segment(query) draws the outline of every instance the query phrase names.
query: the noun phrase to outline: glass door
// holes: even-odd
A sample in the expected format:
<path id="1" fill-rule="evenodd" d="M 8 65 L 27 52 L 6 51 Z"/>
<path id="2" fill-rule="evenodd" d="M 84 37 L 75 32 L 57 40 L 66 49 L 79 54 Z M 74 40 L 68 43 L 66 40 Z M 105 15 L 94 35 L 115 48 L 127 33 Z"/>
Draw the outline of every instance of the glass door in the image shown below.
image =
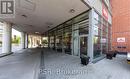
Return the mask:
<path id="1" fill-rule="evenodd" d="M 88 45 L 88 36 L 80 36 L 80 45 L 79 43 L 80 47 L 80 52 L 79 50 L 80 53 L 80 57 L 83 53 L 83 55 L 87 55 Z"/>

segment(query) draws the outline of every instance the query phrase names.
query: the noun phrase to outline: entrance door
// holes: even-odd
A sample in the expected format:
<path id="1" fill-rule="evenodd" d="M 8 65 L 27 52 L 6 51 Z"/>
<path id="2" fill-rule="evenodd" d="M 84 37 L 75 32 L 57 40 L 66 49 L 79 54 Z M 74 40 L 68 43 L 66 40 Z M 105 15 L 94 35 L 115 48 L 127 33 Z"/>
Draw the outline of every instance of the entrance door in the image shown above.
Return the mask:
<path id="1" fill-rule="evenodd" d="M 81 36 L 80 39 L 80 45 L 79 43 L 80 47 L 80 52 L 79 50 L 80 53 L 80 57 L 82 54 L 87 55 L 88 45 L 88 36 Z"/>

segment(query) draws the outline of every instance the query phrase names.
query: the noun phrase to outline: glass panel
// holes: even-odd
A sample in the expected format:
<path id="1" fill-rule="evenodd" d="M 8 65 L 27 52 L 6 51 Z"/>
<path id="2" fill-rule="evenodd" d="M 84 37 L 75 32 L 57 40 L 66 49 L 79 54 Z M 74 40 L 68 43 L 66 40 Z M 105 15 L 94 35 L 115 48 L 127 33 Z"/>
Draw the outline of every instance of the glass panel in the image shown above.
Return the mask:
<path id="1" fill-rule="evenodd" d="M 100 18 L 100 14 L 99 16 L 95 11 L 94 16 L 94 20 L 95 18 L 94 23 L 94 58 L 100 57 L 101 55 L 106 53 L 108 51 L 108 47 L 110 50 L 110 37 L 111 39 L 110 35 L 112 34 L 108 33 L 112 30 L 109 28 L 108 27 L 108 22 L 101 17 Z"/>
<path id="2" fill-rule="evenodd" d="M 104 55 L 107 51 L 107 43 L 102 43 L 102 52 Z"/>
<path id="3" fill-rule="evenodd" d="M 99 37 L 95 36 L 94 39 L 94 58 L 100 57 L 101 55 L 101 37 Z"/>
<path id="4" fill-rule="evenodd" d="M 56 39 L 56 48 L 58 51 L 62 51 L 62 36 L 57 36 Z"/>
<path id="5" fill-rule="evenodd" d="M 97 36 L 101 36 L 101 29 L 98 28 L 98 26 L 95 26 L 94 29 L 94 35 Z"/>
<path id="6" fill-rule="evenodd" d="M 70 54 L 71 54 L 71 40 L 72 36 L 71 35 L 72 31 L 71 33 L 72 27 L 66 27 L 64 30 L 63 38 L 63 42 L 64 48 L 65 53 Z"/>
<path id="7" fill-rule="evenodd" d="M 79 35 L 83 35 L 88 34 L 89 30 L 89 28 L 82 28 L 80 29 L 79 30 Z"/>
<path id="8" fill-rule="evenodd" d="M 88 49 L 87 45 L 88 37 L 80 37 L 80 55 L 83 55 L 81 54 L 86 55 L 87 55 L 87 47 Z"/>
<path id="9" fill-rule="evenodd" d="M 79 30 L 79 35 L 84 35 L 88 34 L 89 30 L 89 20 L 88 19 L 84 21 L 83 21 L 78 24 Z"/>
<path id="10" fill-rule="evenodd" d="M 63 47 L 62 43 L 63 45 L 62 40 L 63 29 L 60 29 L 59 26 L 56 32 L 56 42 L 55 40 L 56 43 L 55 44 L 57 51 L 62 52 L 62 45 Z M 61 26 L 60 25 L 60 27 L 61 27 Z"/>
<path id="11" fill-rule="evenodd" d="M 109 24 L 108 31 L 108 50 L 111 50 L 111 26 Z"/>
<path id="12" fill-rule="evenodd" d="M 50 38 L 50 48 L 54 48 L 54 37 L 52 35 Z"/>
<path id="13" fill-rule="evenodd" d="M 88 14 L 89 16 L 89 12 L 88 12 L 86 13 L 85 13 L 79 16 L 74 19 L 74 23 L 77 23 L 89 18 Z"/>
<path id="14" fill-rule="evenodd" d="M 103 18 L 103 23 L 102 27 L 103 25 L 102 30 L 102 54 L 103 54 L 107 53 L 108 49 L 108 25 L 107 20 L 106 22 Z"/>
<path id="15" fill-rule="evenodd" d="M 101 56 L 102 49 L 101 46 L 101 41 L 102 29 L 101 20 L 100 16 L 96 13 L 94 14 L 95 18 L 94 23 L 95 23 L 94 26 L 94 39 L 93 37 L 94 43 L 94 55 L 93 53 L 94 58 L 97 58 Z"/>

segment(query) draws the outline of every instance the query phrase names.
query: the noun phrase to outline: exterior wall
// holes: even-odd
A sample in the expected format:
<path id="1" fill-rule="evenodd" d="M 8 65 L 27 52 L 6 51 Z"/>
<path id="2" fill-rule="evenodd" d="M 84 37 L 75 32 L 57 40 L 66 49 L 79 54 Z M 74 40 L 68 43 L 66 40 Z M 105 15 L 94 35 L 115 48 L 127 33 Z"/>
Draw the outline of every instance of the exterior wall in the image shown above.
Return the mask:
<path id="1" fill-rule="evenodd" d="M 112 11 L 111 6 L 111 0 L 88 0 L 89 3 L 92 8 L 94 8 L 101 16 L 103 13 L 102 9 L 103 11 L 103 5 L 104 3 L 104 7 L 107 9 L 108 17 L 108 21 L 111 25 L 112 23 L 112 13 L 111 9 Z"/>
<path id="2" fill-rule="evenodd" d="M 113 8 L 112 10 L 113 14 L 113 19 L 112 17 L 113 22 L 112 27 L 112 42 L 113 50 L 118 50 L 120 52 L 125 52 L 130 51 L 130 5 L 129 7 L 130 0 L 119 0 L 121 1 L 117 0 L 112 0 L 112 4 Z M 117 38 L 120 38 L 121 37 L 125 38 L 125 42 L 117 42 Z M 118 48 L 120 47 L 127 47 L 125 48 Z"/>

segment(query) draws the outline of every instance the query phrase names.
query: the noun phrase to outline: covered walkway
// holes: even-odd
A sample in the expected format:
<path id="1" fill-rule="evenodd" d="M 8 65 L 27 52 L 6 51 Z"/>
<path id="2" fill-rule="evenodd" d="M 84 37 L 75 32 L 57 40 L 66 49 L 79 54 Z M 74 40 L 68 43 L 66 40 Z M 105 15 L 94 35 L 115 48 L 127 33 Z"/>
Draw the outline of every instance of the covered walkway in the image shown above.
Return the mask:
<path id="1" fill-rule="evenodd" d="M 126 57 L 121 55 L 118 55 L 116 59 L 115 57 L 113 60 L 104 59 L 96 63 L 95 64 L 91 63 L 87 66 L 84 66 L 80 64 L 80 60 L 78 56 L 74 56 L 62 53 L 61 53 L 46 49 L 26 49 L 19 51 L 9 56 L 4 57 L 0 59 L 0 79 L 39 79 L 98 79 L 116 79 L 114 78 L 123 79 L 129 79 L 130 77 L 130 66 L 126 61 Z M 42 50 L 42 55 L 41 53 Z"/>
<path id="2" fill-rule="evenodd" d="M 0 58 L 0 79 L 34 79 L 35 75 L 36 68 L 37 69 L 39 68 L 40 58 L 40 53 L 41 53 L 39 49 L 26 49 L 18 51 L 11 55 L 4 57 Z"/>
<path id="3" fill-rule="evenodd" d="M 14 12 L 12 14 L 14 17 L 9 18 L 9 17 L 2 18 L 2 20 L 0 16 L 0 21 L 3 25 L 2 50 L 0 53 L 1 56 L 5 55 L 12 54 L 2 58 L 0 58 L 0 79 L 130 79 L 130 65 L 126 61 L 126 56 L 119 56 L 113 60 L 103 59 L 108 51 L 111 50 L 111 33 L 112 17 L 111 4 L 109 0 L 52 0 L 13 0 L 9 3 L 12 4 Z M 11 36 L 12 34 L 12 28 L 13 28 L 21 32 L 21 46 L 22 50 L 15 52 L 12 51 L 12 44 L 11 46 L 12 40 Z M 80 64 L 80 56 L 83 55 L 90 57 L 90 62 L 88 66 L 84 66 Z M 41 49 L 42 44 L 50 49 Z M 97 61 L 102 60 L 94 64 L 93 62 Z M 7 5 L 8 2 L 6 2 L 6 7 L 11 5 Z M 47 40 L 43 40 L 44 37 Z M 30 47 L 33 48 L 34 49 L 30 49 Z"/>

